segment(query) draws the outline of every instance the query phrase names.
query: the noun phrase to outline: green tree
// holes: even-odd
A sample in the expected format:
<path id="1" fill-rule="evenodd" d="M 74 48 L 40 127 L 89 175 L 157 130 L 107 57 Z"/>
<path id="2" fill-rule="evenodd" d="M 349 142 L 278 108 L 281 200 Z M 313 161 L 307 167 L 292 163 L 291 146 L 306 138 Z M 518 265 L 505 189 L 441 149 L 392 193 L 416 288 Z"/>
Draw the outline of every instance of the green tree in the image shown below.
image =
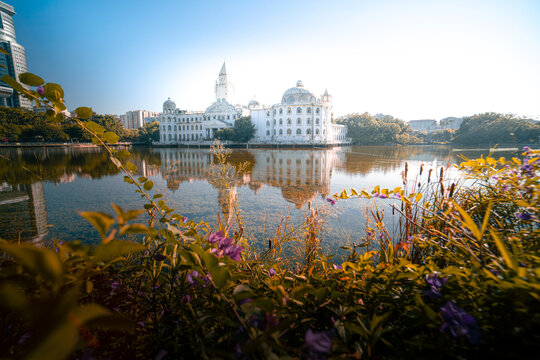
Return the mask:
<path id="1" fill-rule="evenodd" d="M 150 124 L 146 124 L 142 127 L 138 129 L 134 137 L 135 141 L 149 144 L 155 141 L 159 141 L 160 137 L 159 129 L 160 130 L 159 122 L 155 121 Z"/>
<path id="2" fill-rule="evenodd" d="M 489 113 L 484 113 L 468 117 L 465 117 L 459 129 L 456 131 L 453 142 L 457 144 L 466 145 L 493 144 L 536 143 L 540 136 L 540 123 L 529 119 L 518 118 L 511 114 Z"/>
<path id="3" fill-rule="evenodd" d="M 401 144 L 416 143 L 421 141 L 417 137 L 413 136 L 410 127 L 403 121 L 395 118 L 389 115 L 375 117 L 366 112 L 362 114 L 354 114 L 338 119 L 337 123 L 347 125 L 347 136 L 350 137 L 355 144 L 369 145 L 380 144 Z"/>
<path id="4" fill-rule="evenodd" d="M 220 131 L 215 134 L 214 138 L 221 140 L 228 140 L 236 142 L 247 142 L 253 138 L 255 134 L 255 127 L 252 122 L 250 116 L 245 116 L 247 117 L 242 117 L 236 120 L 235 121 L 233 128 L 227 128 Z"/>

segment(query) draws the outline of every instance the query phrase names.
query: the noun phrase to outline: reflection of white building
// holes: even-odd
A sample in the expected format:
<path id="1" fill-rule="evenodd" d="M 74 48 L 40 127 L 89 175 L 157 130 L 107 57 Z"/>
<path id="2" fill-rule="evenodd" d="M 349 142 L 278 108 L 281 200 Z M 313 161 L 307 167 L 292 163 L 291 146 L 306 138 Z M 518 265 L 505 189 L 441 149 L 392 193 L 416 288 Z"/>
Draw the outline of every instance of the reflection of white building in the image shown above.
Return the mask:
<path id="1" fill-rule="evenodd" d="M 177 108 L 175 103 L 169 98 L 163 105 L 163 112 L 157 118 L 160 124 L 160 143 L 165 144 L 176 144 L 182 142 L 188 142 L 206 140 L 211 140 L 216 132 L 234 125 L 234 120 L 239 118 L 243 115 L 241 107 L 236 107 L 228 102 L 230 85 L 226 71 L 225 63 L 224 63 L 218 77 L 215 87 L 216 101 L 212 104 L 203 112 L 190 112 L 186 110 L 181 110 Z"/>
<path id="2" fill-rule="evenodd" d="M 310 92 L 304 88 L 302 82 L 298 81 L 297 86 L 286 91 L 283 95 L 281 103 L 266 108 L 253 99 L 247 106 L 235 106 L 229 103 L 230 85 L 224 62 L 215 85 L 216 101 L 203 112 L 190 112 L 178 109 L 173 101 L 169 99 L 163 103 L 163 113 L 156 117 L 160 124 L 160 144 L 172 144 L 196 142 L 213 139 L 216 132 L 233 126 L 236 119 L 251 113 L 251 118 L 256 130 L 256 134 L 253 143 L 279 144 L 308 144 L 313 145 L 338 144 L 347 143 L 346 132 L 346 126 L 332 123 L 332 98 L 327 91 L 318 99 Z"/>
<path id="3" fill-rule="evenodd" d="M 347 142 L 345 125 L 336 124 L 332 122 L 332 98 L 327 91 L 318 99 L 304 87 L 302 81 L 298 81 L 296 87 L 291 88 L 284 92 L 281 102 L 268 108 L 257 109 L 251 110 L 251 117 L 256 129 L 255 142 L 269 143 L 300 144 L 338 144 Z"/>

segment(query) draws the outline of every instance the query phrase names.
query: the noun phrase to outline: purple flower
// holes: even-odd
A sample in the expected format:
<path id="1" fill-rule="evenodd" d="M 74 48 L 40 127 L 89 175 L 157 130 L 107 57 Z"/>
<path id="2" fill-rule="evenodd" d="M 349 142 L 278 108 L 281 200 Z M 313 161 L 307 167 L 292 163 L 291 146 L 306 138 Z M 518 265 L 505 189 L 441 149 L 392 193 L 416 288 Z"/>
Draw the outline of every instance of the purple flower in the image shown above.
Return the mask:
<path id="1" fill-rule="evenodd" d="M 526 146 L 524 146 L 522 150 L 524 152 L 528 154 L 529 154 L 531 150 L 530 147 Z"/>
<path id="2" fill-rule="evenodd" d="M 208 241 L 210 244 L 214 244 L 220 241 L 223 237 L 223 231 L 217 231 L 219 232 L 214 233 L 209 236 Z"/>
<path id="3" fill-rule="evenodd" d="M 183 302 L 188 303 L 192 302 L 191 301 L 191 297 L 188 293 L 186 296 L 185 294 L 182 298 Z"/>
<path id="4" fill-rule="evenodd" d="M 343 269 L 342 265 L 338 264 L 333 264 L 333 268 L 337 270 L 340 269 L 338 270 L 343 270 Z"/>
<path id="5" fill-rule="evenodd" d="M 43 86 L 39 85 L 36 90 L 37 91 L 39 95 L 44 95 L 44 90 Z"/>
<path id="6" fill-rule="evenodd" d="M 448 279 L 446 278 L 440 278 L 437 273 L 433 273 L 435 274 L 427 275 L 426 277 L 426 281 L 427 283 L 430 287 L 431 288 L 424 293 L 429 297 L 432 298 L 440 297 L 442 295 L 440 291 L 441 286 L 447 283 Z"/>
<path id="7" fill-rule="evenodd" d="M 452 301 L 449 301 L 440 308 L 440 313 L 444 321 L 440 328 L 441 332 L 449 334 L 455 338 L 464 338 L 473 344 L 477 344 L 479 342 L 480 334 L 480 330 L 474 317 L 469 314 L 462 309 L 455 305 Z"/>
<path id="8" fill-rule="evenodd" d="M 270 268 L 268 272 L 269 276 L 272 277 L 276 274 L 275 270 L 272 268 Z"/>
<path id="9" fill-rule="evenodd" d="M 395 193 L 394 196 L 399 199 L 401 199 L 401 195 L 399 193 Z"/>
<path id="10" fill-rule="evenodd" d="M 305 334 L 305 343 L 303 347 L 303 351 L 308 359 L 325 359 L 327 354 L 330 352 L 331 348 L 333 334 L 326 332 L 315 332 L 309 328 Z"/>
<path id="11" fill-rule="evenodd" d="M 200 276 L 198 272 L 199 271 L 193 270 L 192 272 L 187 274 L 186 276 L 188 283 L 192 285 L 196 283 L 196 280 L 194 280 L 195 276 L 197 278 L 201 277 Z"/>
<path id="12" fill-rule="evenodd" d="M 500 179 L 499 178 L 498 176 L 491 176 L 491 179 L 496 180 L 496 181 Z"/>
<path id="13" fill-rule="evenodd" d="M 225 255 L 232 259 L 232 260 L 239 261 L 241 260 L 241 252 L 243 251 L 243 247 L 238 246 L 234 245 L 231 245 L 230 247 L 225 250 Z"/>
<path id="14" fill-rule="evenodd" d="M 380 240 L 382 240 L 384 236 L 385 235 L 381 232 L 378 237 L 379 237 Z"/>
<path id="15" fill-rule="evenodd" d="M 510 186 L 506 184 L 502 186 L 501 189 L 502 192 L 506 192 L 510 187 Z"/>
<path id="16" fill-rule="evenodd" d="M 520 213 L 516 216 L 520 219 L 526 221 L 531 219 L 532 217 L 529 213 L 525 212 L 521 213 Z"/>
<path id="17" fill-rule="evenodd" d="M 183 219 L 183 223 L 186 223 L 188 220 L 188 218 L 184 216 Z"/>
<path id="18" fill-rule="evenodd" d="M 332 205 L 333 207 L 335 204 L 337 202 L 333 199 L 329 197 L 325 199 L 327 200 L 326 201 Z"/>
<path id="19" fill-rule="evenodd" d="M 388 196 L 384 194 L 377 193 L 376 192 L 375 197 L 381 198 L 379 199 L 384 199 L 388 198 Z"/>

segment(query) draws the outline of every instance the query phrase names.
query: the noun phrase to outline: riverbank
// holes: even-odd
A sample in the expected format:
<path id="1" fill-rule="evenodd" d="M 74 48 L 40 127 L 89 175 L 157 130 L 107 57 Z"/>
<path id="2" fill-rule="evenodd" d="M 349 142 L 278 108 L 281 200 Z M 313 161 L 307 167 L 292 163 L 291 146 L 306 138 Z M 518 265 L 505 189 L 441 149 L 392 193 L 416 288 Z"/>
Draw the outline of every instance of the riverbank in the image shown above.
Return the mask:
<path id="1" fill-rule="evenodd" d="M 52 143 L 28 142 L 22 143 L 16 142 L 18 143 L 6 143 L 0 144 L 0 148 L 23 148 L 46 147 L 59 147 L 80 148 L 98 148 L 99 146 L 95 144 L 91 143 Z M 108 144 L 109 146 L 114 147 L 131 147 L 133 143 L 129 142 L 119 142 L 115 144 Z"/>

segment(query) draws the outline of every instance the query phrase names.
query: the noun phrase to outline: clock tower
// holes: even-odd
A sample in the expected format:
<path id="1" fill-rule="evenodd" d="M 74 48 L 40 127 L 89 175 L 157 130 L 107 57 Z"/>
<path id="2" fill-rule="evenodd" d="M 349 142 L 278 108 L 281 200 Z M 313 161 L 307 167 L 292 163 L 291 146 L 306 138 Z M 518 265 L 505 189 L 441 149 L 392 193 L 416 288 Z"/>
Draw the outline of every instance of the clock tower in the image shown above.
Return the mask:
<path id="1" fill-rule="evenodd" d="M 229 84 L 227 76 L 225 62 L 224 62 L 218 76 L 218 80 L 216 82 L 215 88 L 216 100 L 221 102 L 225 100 L 226 101 L 230 100 L 229 99 Z"/>

